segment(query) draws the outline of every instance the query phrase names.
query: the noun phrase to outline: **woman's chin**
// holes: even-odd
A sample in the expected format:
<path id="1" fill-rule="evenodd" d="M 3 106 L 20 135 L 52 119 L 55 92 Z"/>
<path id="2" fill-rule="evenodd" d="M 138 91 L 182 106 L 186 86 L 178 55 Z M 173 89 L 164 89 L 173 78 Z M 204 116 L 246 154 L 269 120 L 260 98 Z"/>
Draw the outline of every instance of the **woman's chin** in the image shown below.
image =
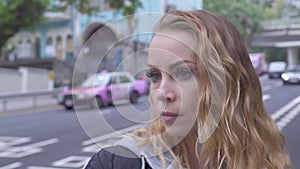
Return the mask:
<path id="1" fill-rule="evenodd" d="M 164 124 L 165 130 L 165 131 L 169 136 L 174 137 L 178 137 L 182 138 L 186 137 L 188 133 L 189 133 L 192 128 L 192 126 L 185 125 L 181 125 L 174 123 L 172 125 L 168 125 Z"/>

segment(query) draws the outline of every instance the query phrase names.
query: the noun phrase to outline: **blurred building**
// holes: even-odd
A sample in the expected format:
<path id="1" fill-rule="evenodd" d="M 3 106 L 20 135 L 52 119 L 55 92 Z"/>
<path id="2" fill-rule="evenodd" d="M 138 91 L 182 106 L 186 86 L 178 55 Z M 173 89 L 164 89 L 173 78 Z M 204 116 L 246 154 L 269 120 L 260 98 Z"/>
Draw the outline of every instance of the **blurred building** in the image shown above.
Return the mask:
<path id="1" fill-rule="evenodd" d="M 286 49 L 287 53 L 286 58 L 288 65 L 296 65 L 300 64 L 300 0 L 285 0 L 284 3 L 283 13 L 281 18 L 276 19 L 264 20 L 262 23 L 263 27 L 263 31 L 260 32 L 254 35 L 251 42 L 252 47 L 269 48 L 273 47 L 278 48 L 282 48 Z M 276 1 L 272 1 L 273 3 Z"/>
<path id="2" fill-rule="evenodd" d="M 3 67 L 16 67 L 22 65 L 37 67 L 44 67 L 48 69 L 53 69 L 55 72 L 55 80 L 59 82 L 66 78 L 71 77 L 76 61 L 80 60 L 78 70 L 84 73 L 92 73 L 99 70 L 105 69 L 110 70 L 121 69 L 133 72 L 138 65 L 145 64 L 146 54 L 142 51 L 128 59 L 121 67 L 117 65 L 124 59 L 124 57 L 137 50 L 141 50 L 148 45 L 151 35 L 144 32 L 148 31 L 151 32 L 156 15 L 154 16 L 147 14 L 141 14 L 141 16 L 134 17 L 131 23 L 132 31 L 129 27 L 126 19 L 117 19 L 122 17 L 121 13 L 114 10 L 103 0 L 91 0 L 90 6 L 99 6 L 100 12 L 90 16 L 86 14 L 79 13 L 74 6 L 70 6 L 63 12 L 46 12 L 45 15 L 47 19 L 44 23 L 38 25 L 34 31 L 22 30 L 14 36 L 12 41 L 16 46 L 14 64 L 10 63 Z M 202 9 L 202 0 L 192 0 L 188 1 L 176 0 L 141 0 L 143 8 L 138 9 L 138 13 L 153 12 L 157 12 L 161 13 L 167 10 L 178 9 Z M 51 8 L 60 4 L 59 0 L 51 0 Z M 111 49 L 118 43 L 118 51 Z M 125 38 L 130 34 L 141 34 L 134 36 L 129 36 L 132 38 Z"/>

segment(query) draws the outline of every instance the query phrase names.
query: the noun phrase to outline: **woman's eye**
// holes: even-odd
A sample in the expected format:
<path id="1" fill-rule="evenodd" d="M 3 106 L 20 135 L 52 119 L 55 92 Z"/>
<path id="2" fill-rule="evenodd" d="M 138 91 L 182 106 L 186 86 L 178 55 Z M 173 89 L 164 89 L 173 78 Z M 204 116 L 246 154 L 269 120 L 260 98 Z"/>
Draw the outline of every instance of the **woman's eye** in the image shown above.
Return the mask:
<path id="1" fill-rule="evenodd" d="M 192 77 L 193 73 L 189 68 L 181 68 L 179 69 L 175 72 L 174 77 L 179 80 L 184 80 L 189 78 Z"/>
<path id="2" fill-rule="evenodd" d="M 160 81 L 162 77 L 160 72 L 156 71 L 149 71 L 151 72 L 147 72 L 146 75 L 147 77 L 151 79 L 151 81 L 155 83 L 156 82 Z"/>

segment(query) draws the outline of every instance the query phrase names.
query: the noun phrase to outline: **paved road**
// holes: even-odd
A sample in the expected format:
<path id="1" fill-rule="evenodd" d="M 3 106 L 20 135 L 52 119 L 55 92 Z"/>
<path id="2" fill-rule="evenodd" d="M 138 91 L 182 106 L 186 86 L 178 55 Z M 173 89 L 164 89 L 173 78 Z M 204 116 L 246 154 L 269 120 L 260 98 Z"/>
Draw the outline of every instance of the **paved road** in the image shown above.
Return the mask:
<path id="1" fill-rule="evenodd" d="M 102 147 L 109 145 L 121 138 L 120 133 L 126 133 L 137 128 L 137 122 L 147 121 L 145 114 L 135 115 L 129 121 L 127 117 L 130 116 L 130 113 L 122 111 L 122 109 L 128 110 L 130 108 L 128 104 L 122 104 L 117 107 L 120 111 L 113 107 L 103 108 L 100 112 L 95 109 L 90 110 L 83 107 L 78 108 L 76 111 L 67 111 L 62 108 L 60 109 L 45 111 L 38 113 L 33 113 L 29 112 L 22 115 L 13 115 L 0 118 L 0 169 L 12 169 L 16 168 L 39 169 L 64 168 L 78 168 L 82 167 L 86 160 Z M 133 107 L 137 110 L 145 110 L 150 107 L 147 101 L 147 97 L 144 97 Z M 95 142 L 99 142 L 99 146 L 89 139 L 93 137 Z M 111 133 L 117 129 L 119 133 Z M 96 115 L 99 115 L 95 118 L 92 118 Z"/>
<path id="2" fill-rule="evenodd" d="M 263 89 L 263 93 L 265 98 L 264 103 L 267 110 L 271 115 L 271 116 L 278 126 L 282 131 L 286 138 L 286 142 L 287 146 L 293 165 L 295 169 L 300 168 L 300 163 L 299 159 L 300 153 L 300 136 L 299 132 L 300 128 L 300 115 L 299 117 L 300 111 L 300 84 L 294 85 L 283 85 L 281 81 L 277 79 L 268 79 L 266 75 L 260 78 Z"/>
<path id="3" fill-rule="evenodd" d="M 121 133 L 126 133 L 136 128 L 135 124 L 146 121 L 148 118 L 146 114 L 136 112 L 128 111 L 131 107 L 125 104 L 118 107 L 122 112 L 120 115 L 114 107 L 104 108 L 101 112 L 94 110 L 86 109 L 83 107 L 77 110 L 77 114 L 73 111 L 66 111 L 62 109 L 58 109 L 45 111 L 40 110 L 36 113 L 25 113 L 22 115 L 13 115 L 0 118 L 0 169 L 13 169 L 17 168 L 28 169 L 57 169 L 61 168 L 68 169 L 80 168 L 90 156 L 104 146 L 110 145 L 114 142 L 121 138 L 120 133 L 112 133 L 112 131 L 117 130 Z M 289 152 L 290 152 L 294 168 L 300 168 L 300 162 L 298 158 L 300 155 L 300 137 L 299 135 L 300 111 L 299 107 L 300 103 L 300 85 L 293 85 L 283 86 L 280 80 L 274 79 L 269 80 L 266 76 L 260 77 L 263 88 L 264 100 L 266 108 L 283 132 L 286 137 Z M 146 110 L 150 107 L 145 97 L 134 107 L 138 110 Z M 98 143 L 97 145 L 89 139 L 91 137 L 95 138 L 93 140 Z"/>

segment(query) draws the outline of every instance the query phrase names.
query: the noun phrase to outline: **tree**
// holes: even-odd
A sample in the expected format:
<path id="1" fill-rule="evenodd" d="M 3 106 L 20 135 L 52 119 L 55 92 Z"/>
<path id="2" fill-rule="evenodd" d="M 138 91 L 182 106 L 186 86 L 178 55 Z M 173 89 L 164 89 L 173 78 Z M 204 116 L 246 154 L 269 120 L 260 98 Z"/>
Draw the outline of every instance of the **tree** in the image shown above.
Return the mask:
<path id="1" fill-rule="evenodd" d="M 109 4 L 111 8 L 116 10 L 122 12 L 122 15 L 127 17 L 127 21 L 129 32 L 130 35 L 133 31 L 134 27 L 133 22 L 133 14 L 138 10 L 136 9 L 141 8 L 143 7 L 141 2 L 139 1 L 141 0 L 105 0 L 105 2 Z M 55 6 L 57 10 L 64 10 L 70 5 L 76 7 L 79 12 L 83 14 L 87 14 L 90 15 L 92 14 L 100 11 L 99 6 L 100 5 L 91 4 L 94 2 L 90 0 L 58 0 L 61 2 L 59 6 Z"/>
<path id="2" fill-rule="evenodd" d="M 6 43 L 8 39 L 12 37 L 13 35 L 21 30 L 21 28 L 31 28 L 35 26 L 37 24 L 44 20 L 43 14 L 44 12 L 47 8 L 49 1 L 47 0 L 1 0 L 0 3 L 0 31 L 1 29 L 0 38 L 0 46 L 1 52 L 2 54 L 2 50 Z"/>
<path id="3" fill-rule="evenodd" d="M 285 0 L 277 0 L 275 1 L 270 5 L 265 8 L 264 11 L 266 19 L 275 19 L 282 18 L 283 16 L 283 11 L 285 4 Z"/>
<path id="4" fill-rule="evenodd" d="M 91 3 L 94 1 L 90 0 L 58 0 L 58 3 L 53 6 L 52 10 L 57 11 L 66 11 L 66 9 L 70 6 L 72 6 L 76 8 L 80 13 L 85 14 L 91 15 L 92 14 L 100 11 L 99 4 L 95 4 Z"/>
<path id="5" fill-rule="evenodd" d="M 100 11 L 99 6 L 100 8 L 100 3 L 98 6 L 94 1 L 90 0 L 59 0 L 60 4 L 55 6 L 55 10 L 62 11 L 66 10 L 67 7 L 71 5 L 71 6 L 75 6 L 80 13 L 84 14 L 88 14 L 90 15 L 96 12 L 98 12 Z M 123 16 L 127 16 L 133 14 L 137 11 L 137 9 L 142 7 L 142 2 L 141 4 L 140 0 L 105 0 L 105 2 L 109 4 L 112 9 L 115 9 L 119 11 L 122 11 Z"/>
<path id="6" fill-rule="evenodd" d="M 118 10 L 122 11 L 123 16 L 126 16 L 127 21 L 128 33 L 129 35 L 133 35 L 132 34 L 134 30 L 134 26 L 133 15 L 137 10 L 138 8 L 142 8 L 143 7 L 141 2 L 138 0 L 106 0 L 106 2 L 108 2 L 112 8 Z"/>
<path id="7" fill-rule="evenodd" d="M 134 14 L 137 10 L 139 8 L 143 7 L 141 2 L 138 0 L 106 0 L 107 4 L 108 2 L 112 8 L 117 10 L 121 10 L 124 17 L 125 16 L 126 16 Z"/>
<path id="8" fill-rule="evenodd" d="M 220 14 L 224 16 L 228 19 L 232 21 L 239 30 L 244 37 L 248 47 L 249 45 L 250 47 L 250 40 L 253 34 L 260 31 L 261 29 L 260 21 L 263 19 L 263 10 L 264 4 L 257 2 L 262 2 L 259 0 L 213 0 L 215 1 L 207 0 L 203 0 L 203 5 L 204 9 Z"/>

